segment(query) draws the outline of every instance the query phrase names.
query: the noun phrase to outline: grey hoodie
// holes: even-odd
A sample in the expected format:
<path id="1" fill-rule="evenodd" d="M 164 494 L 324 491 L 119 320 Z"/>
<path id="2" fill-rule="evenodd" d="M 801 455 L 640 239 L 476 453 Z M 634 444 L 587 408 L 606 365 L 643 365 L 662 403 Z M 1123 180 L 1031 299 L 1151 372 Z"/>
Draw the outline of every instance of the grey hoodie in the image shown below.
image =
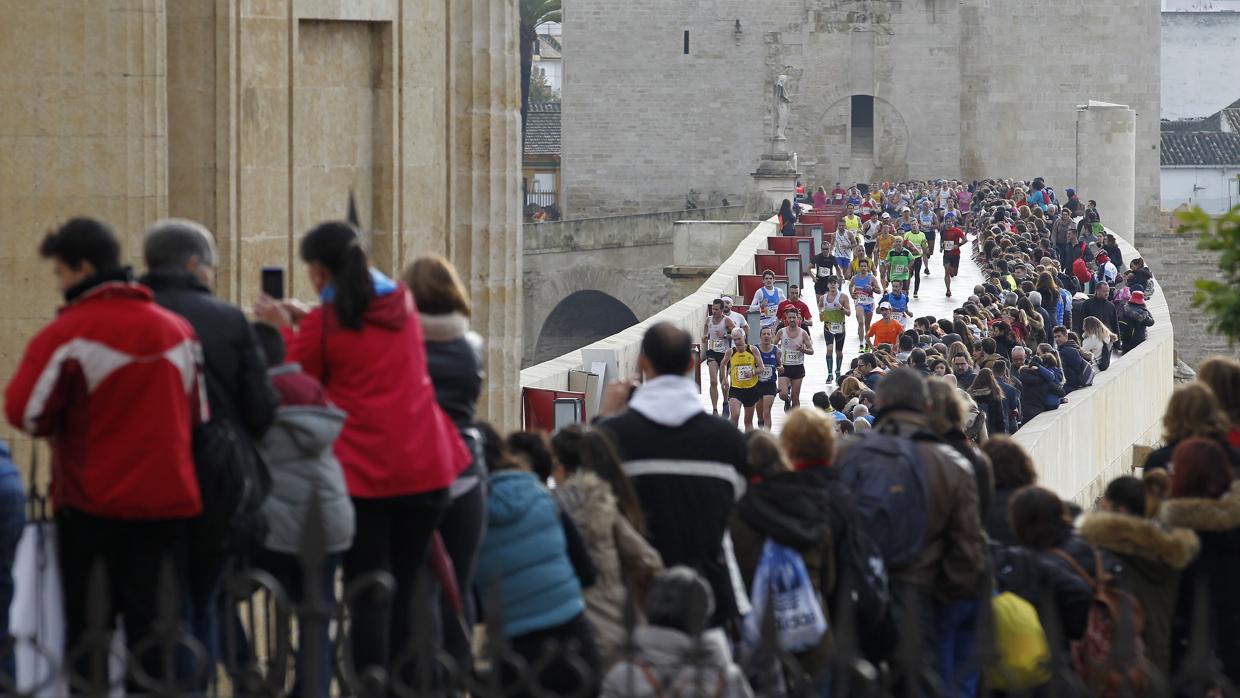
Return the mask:
<path id="1" fill-rule="evenodd" d="M 259 444 L 259 449 L 270 469 L 273 487 L 262 508 L 269 527 L 265 548 L 278 553 L 295 554 L 299 551 L 312 496 L 317 485 L 325 535 L 326 553 L 343 552 L 351 546 L 355 524 L 353 506 L 348 494 L 341 466 L 332 452 L 332 446 L 344 425 L 345 413 L 334 407 L 308 406 L 288 406 L 278 408 L 275 422 Z"/>

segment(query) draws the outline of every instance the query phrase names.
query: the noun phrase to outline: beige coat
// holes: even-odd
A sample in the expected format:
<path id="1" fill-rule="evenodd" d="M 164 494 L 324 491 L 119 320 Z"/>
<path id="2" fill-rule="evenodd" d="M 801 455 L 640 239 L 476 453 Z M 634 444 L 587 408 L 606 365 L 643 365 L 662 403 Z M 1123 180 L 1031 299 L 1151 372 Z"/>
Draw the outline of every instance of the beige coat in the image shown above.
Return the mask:
<path id="1" fill-rule="evenodd" d="M 634 602 L 640 608 L 639 601 L 655 575 L 663 569 L 661 557 L 620 513 L 609 484 L 591 472 L 581 471 L 569 478 L 555 490 L 555 497 L 564 511 L 570 515 L 585 541 L 597 571 L 596 584 L 583 590 L 587 617 L 593 625 L 603 666 L 608 667 L 617 659 L 625 638 L 624 613 L 629 583 L 637 596 Z"/>

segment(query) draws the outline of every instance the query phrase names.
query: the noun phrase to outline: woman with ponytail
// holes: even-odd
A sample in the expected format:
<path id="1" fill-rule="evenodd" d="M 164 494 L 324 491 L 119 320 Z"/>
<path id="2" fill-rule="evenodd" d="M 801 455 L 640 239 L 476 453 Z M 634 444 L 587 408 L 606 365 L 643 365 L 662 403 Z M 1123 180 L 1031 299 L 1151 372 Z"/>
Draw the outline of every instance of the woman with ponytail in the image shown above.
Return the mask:
<path id="1" fill-rule="evenodd" d="M 356 513 L 356 536 L 343 562 L 345 584 L 374 571 L 389 572 L 398 585 L 391 599 L 378 601 L 380 594 L 362 593 L 351 609 L 353 658 L 359 673 L 375 666 L 387 670 L 411 640 L 410 610 L 416 574 L 424 560 L 431 538 L 449 503 L 449 487 L 472 460 L 453 423 L 439 407 L 428 372 L 423 333 L 411 293 L 406 287 L 371 268 L 357 230 L 346 222 L 324 222 L 305 234 L 298 250 L 321 304 L 308 311 L 296 304 L 262 296 L 255 308 L 258 318 L 284 329 L 289 360 L 321 380 L 331 401 L 348 415 L 334 450 L 343 468 Z"/>

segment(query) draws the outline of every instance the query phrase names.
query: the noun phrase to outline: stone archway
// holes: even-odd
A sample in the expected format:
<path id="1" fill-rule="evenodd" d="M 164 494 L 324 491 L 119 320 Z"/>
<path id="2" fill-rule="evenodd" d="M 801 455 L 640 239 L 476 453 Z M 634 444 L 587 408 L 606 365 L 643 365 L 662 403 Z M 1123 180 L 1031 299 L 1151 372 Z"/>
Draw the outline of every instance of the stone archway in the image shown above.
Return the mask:
<path id="1" fill-rule="evenodd" d="M 557 304 L 542 325 L 535 348 L 534 363 L 545 361 L 619 332 L 639 322 L 638 318 L 628 306 L 609 294 L 595 290 L 583 290 L 572 293 Z"/>
<path id="2" fill-rule="evenodd" d="M 812 165 L 804 168 L 809 180 L 815 182 L 891 180 L 907 178 L 910 131 L 903 115 L 892 103 L 878 96 L 861 94 L 849 94 L 834 101 L 825 108 L 817 119 L 811 119 L 809 128 L 798 135 L 806 145 L 800 152 L 803 161 L 813 161 Z M 854 141 L 860 129 L 854 127 L 852 110 L 859 97 L 867 104 L 872 104 L 872 112 L 865 121 L 869 124 L 860 135 L 873 146 L 858 149 Z"/>

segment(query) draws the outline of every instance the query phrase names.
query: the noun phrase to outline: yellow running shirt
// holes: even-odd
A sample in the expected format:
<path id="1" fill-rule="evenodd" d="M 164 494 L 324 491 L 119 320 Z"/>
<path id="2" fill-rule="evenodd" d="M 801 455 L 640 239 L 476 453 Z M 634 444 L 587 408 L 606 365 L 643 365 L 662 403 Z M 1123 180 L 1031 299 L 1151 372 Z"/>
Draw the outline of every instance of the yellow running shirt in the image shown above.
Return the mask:
<path id="1" fill-rule="evenodd" d="M 734 350 L 730 360 L 730 366 L 731 384 L 733 388 L 753 388 L 758 382 L 759 376 L 756 370 L 756 363 L 754 354 L 749 351 L 749 345 L 742 350 Z"/>

